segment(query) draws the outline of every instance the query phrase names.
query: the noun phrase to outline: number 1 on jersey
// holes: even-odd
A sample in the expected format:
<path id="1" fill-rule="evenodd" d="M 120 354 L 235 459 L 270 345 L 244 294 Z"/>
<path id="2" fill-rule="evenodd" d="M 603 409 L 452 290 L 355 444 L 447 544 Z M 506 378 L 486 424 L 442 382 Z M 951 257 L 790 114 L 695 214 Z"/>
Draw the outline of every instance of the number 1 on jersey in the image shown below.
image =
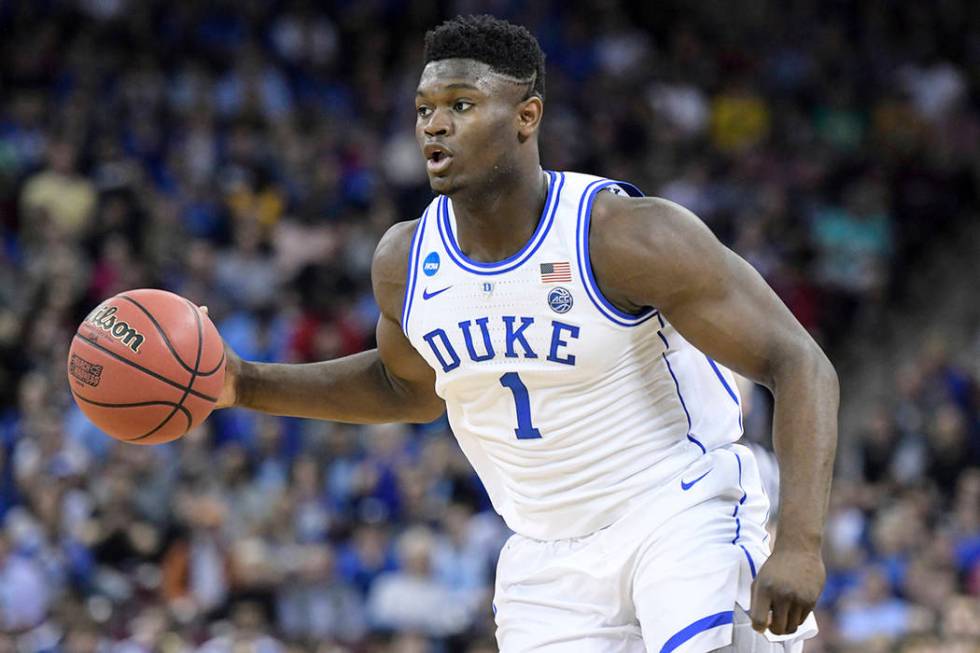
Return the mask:
<path id="1" fill-rule="evenodd" d="M 509 372 L 502 375 L 499 380 L 502 386 L 510 389 L 514 397 L 516 408 L 518 427 L 514 430 L 518 439 L 534 439 L 542 437 L 540 431 L 532 425 L 528 390 L 516 372 Z"/>

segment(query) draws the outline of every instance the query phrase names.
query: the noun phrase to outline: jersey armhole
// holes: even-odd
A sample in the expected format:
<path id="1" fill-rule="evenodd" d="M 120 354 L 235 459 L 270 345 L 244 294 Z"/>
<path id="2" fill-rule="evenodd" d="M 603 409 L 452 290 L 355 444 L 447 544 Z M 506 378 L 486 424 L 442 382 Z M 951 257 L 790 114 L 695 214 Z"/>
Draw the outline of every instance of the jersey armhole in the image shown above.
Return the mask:
<path id="1" fill-rule="evenodd" d="M 416 227 L 411 244 L 407 266 L 405 292 L 403 299 L 403 305 L 401 327 L 404 334 L 408 339 L 408 324 L 417 281 L 419 254 L 421 249 L 425 224 L 431 208 L 431 204 L 425 210 Z"/>
<path id="2" fill-rule="evenodd" d="M 593 273 L 589 247 L 589 239 L 592 207 L 596 196 L 601 190 L 612 190 L 612 192 L 623 192 L 632 197 L 644 197 L 643 193 L 635 186 L 626 182 L 604 179 L 593 182 L 587 186 L 579 203 L 576 234 L 576 253 L 580 273 L 586 293 L 599 312 L 612 322 L 620 326 L 629 327 L 641 325 L 659 313 L 654 307 L 647 307 L 636 313 L 630 313 L 623 311 L 614 305 L 603 295 Z"/>

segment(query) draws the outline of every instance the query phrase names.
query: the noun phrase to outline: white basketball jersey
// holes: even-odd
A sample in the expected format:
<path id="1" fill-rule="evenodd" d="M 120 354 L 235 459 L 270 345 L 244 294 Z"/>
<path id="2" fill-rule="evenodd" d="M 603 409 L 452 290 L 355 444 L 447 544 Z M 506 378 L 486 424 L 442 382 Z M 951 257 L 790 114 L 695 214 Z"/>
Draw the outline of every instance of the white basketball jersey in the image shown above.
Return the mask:
<path id="1" fill-rule="evenodd" d="M 706 451 L 738 440 L 741 434 L 740 400 L 732 374 L 687 343 L 653 307 L 632 315 L 617 309 L 601 294 L 593 276 L 589 256 L 590 211 L 597 193 L 603 190 L 640 195 L 631 185 L 576 173 L 548 172 L 549 195 L 534 235 L 519 252 L 497 263 L 471 261 L 460 249 L 452 203 L 447 196 L 436 197 L 423 214 L 412 242 L 402 320 L 407 338 L 436 372 L 436 393 L 445 400 L 452 431 L 485 486 L 493 504 L 513 531 L 535 539 L 581 537 L 611 524 L 636 501 L 676 476 Z"/>

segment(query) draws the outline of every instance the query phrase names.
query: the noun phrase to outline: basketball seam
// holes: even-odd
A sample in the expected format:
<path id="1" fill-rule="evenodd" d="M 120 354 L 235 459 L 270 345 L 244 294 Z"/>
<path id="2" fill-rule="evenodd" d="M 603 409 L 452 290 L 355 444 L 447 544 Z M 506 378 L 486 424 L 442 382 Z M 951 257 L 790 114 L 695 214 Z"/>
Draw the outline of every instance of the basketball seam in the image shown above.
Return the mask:
<path id="1" fill-rule="evenodd" d="M 114 408 L 125 408 L 144 407 L 156 405 L 169 406 L 169 407 L 178 406 L 180 410 L 188 422 L 188 429 L 192 423 L 192 416 L 187 408 L 174 402 L 168 401 L 153 401 L 126 403 L 118 403 L 100 402 L 89 399 L 79 394 L 72 389 L 70 390 L 76 399 L 99 407 Z"/>
<path id="2" fill-rule="evenodd" d="M 74 337 L 99 350 L 117 360 L 138 370 L 171 386 L 205 400 L 211 402 L 216 402 L 218 398 L 210 396 L 174 381 L 128 359 L 110 350 L 93 340 L 83 335 L 76 333 Z"/>
<path id="3" fill-rule="evenodd" d="M 165 344 L 177 362 L 187 371 L 193 375 L 194 371 L 191 367 L 184 362 L 177 352 L 163 328 L 151 313 L 138 301 L 123 293 L 117 296 L 120 298 L 129 301 L 142 311 L 150 320 L 162 338 Z M 225 352 L 222 350 L 221 358 L 213 369 L 204 372 L 198 371 L 197 376 L 204 377 L 213 375 L 220 370 L 225 361 Z M 196 312 L 196 307 L 193 308 Z"/>
<path id="4" fill-rule="evenodd" d="M 133 304 L 146 315 L 158 332 L 167 348 L 178 363 L 187 371 L 193 374 L 193 370 L 182 359 L 177 352 L 163 328 L 152 314 L 139 302 L 125 294 L 121 294 L 116 297 L 125 300 Z"/>
<path id="5" fill-rule="evenodd" d="M 135 438 L 128 439 L 127 442 L 135 442 L 146 438 L 154 434 L 169 422 L 178 409 L 183 408 L 183 404 L 190 392 L 197 377 L 197 369 L 200 363 L 203 347 L 203 331 L 200 317 L 195 306 L 189 302 L 186 302 L 195 318 L 197 326 L 198 345 L 194 369 L 191 372 L 191 377 L 183 395 L 176 406 L 172 410 L 170 414 L 156 427 L 147 433 Z"/>
<path id="6" fill-rule="evenodd" d="M 200 377 L 205 377 L 213 375 L 219 371 L 222 367 L 225 362 L 225 354 L 222 349 L 222 354 L 215 368 L 207 371 L 203 372 L 198 371 L 197 376 Z"/>

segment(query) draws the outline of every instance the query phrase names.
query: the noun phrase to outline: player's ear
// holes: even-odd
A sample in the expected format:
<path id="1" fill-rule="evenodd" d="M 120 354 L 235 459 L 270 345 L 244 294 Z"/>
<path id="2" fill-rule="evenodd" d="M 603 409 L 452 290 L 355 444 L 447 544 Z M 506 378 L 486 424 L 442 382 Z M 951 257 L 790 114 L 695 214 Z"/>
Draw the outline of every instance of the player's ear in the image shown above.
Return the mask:
<path id="1" fill-rule="evenodd" d="M 540 97 L 536 96 L 531 97 L 522 101 L 518 106 L 517 118 L 518 122 L 518 134 L 520 142 L 524 142 L 534 135 L 538 129 L 543 115 L 543 103 Z"/>

